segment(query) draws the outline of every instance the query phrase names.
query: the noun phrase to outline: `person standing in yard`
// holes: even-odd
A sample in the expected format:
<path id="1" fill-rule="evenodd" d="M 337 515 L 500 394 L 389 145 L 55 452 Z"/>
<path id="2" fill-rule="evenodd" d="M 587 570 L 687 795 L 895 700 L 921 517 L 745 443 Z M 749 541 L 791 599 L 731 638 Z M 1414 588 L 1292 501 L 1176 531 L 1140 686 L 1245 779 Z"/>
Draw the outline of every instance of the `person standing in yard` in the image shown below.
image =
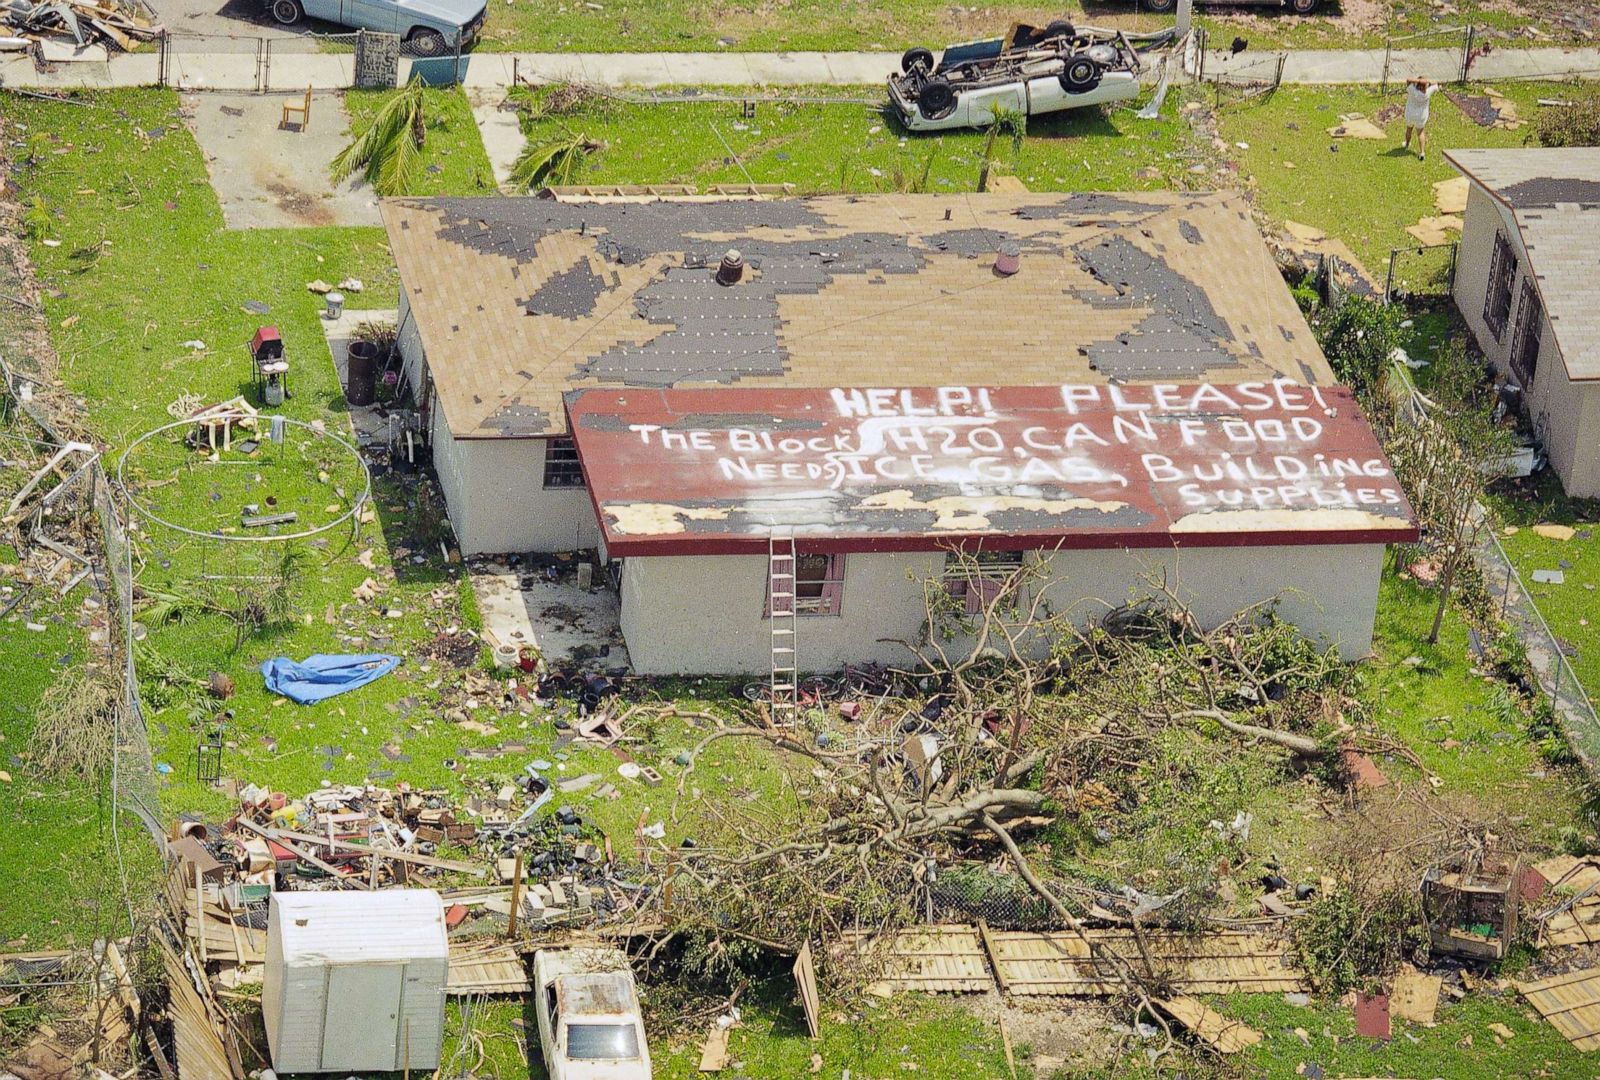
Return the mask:
<path id="1" fill-rule="evenodd" d="M 1407 80 L 1407 96 L 1404 113 L 1406 128 L 1404 149 L 1409 150 L 1414 132 L 1417 140 L 1420 160 L 1426 160 L 1426 128 L 1429 118 L 1431 97 L 1441 89 L 1439 85 L 1424 78 L 1416 77 Z"/>

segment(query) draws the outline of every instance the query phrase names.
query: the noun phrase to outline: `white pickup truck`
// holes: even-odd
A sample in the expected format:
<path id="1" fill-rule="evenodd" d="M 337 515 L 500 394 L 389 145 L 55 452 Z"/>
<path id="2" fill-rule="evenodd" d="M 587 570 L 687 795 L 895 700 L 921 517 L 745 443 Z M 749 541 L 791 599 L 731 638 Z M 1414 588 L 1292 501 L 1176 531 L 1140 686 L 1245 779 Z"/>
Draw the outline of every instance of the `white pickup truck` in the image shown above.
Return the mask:
<path id="1" fill-rule="evenodd" d="M 1060 20 L 1040 29 L 1023 24 L 1014 25 L 1005 37 L 949 46 L 937 59 L 929 48 L 912 48 L 903 55 L 900 73 L 888 78 L 889 101 L 904 126 L 913 132 L 988 126 L 998 105 L 1030 116 L 1130 99 L 1140 92 L 1141 59 L 1126 33 L 1082 27 Z"/>
<path id="2" fill-rule="evenodd" d="M 533 961 L 538 1025 L 543 1057 L 550 1080 L 651 1080 L 652 1070 L 633 972 L 625 954 L 613 948 L 580 948 L 540 950 Z"/>

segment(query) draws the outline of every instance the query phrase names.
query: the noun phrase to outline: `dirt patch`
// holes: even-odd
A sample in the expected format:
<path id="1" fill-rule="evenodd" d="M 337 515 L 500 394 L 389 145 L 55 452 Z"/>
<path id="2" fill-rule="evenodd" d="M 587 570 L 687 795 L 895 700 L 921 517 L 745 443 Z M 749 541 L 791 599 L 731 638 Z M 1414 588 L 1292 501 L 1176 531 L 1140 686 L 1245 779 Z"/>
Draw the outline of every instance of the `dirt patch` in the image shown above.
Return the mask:
<path id="1" fill-rule="evenodd" d="M 413 656 L 425 661 L 432 661 L 458 669 L 472 668 L 476 663 L 482 648 L 481 640 L 463 633 L 452 635 L 441 633 L 431 640 L 422 643 L 413 650 Z"/>
<path id="2" fill-rule="evenodd" d="M 294 188 L 278 180 L 267 180 L 262 183 L 263 189 L 275 197 L 277 206 L 300 224 L 308 226 L 322 226 L 335 224 L 334 216 L 323 204 L 319 197 Z"/>
<path id="3" fill-rule="evenodd" d="M 1118 1038 L 1114 1027 L 1124 1020 L 1103 1004 L 1076 1000 L 1069 1004 L 1060 999 L 1004 998 L 996 992 L 963 1001 L 971 1012 L 989 1025 L 1003 1024 L 1020 1061 L 1032 1061 L 1038 1076 L 1051 1076 L 1063 1070 L 1070 1074 L 1096 1069 L 1115 1057 Z"/>

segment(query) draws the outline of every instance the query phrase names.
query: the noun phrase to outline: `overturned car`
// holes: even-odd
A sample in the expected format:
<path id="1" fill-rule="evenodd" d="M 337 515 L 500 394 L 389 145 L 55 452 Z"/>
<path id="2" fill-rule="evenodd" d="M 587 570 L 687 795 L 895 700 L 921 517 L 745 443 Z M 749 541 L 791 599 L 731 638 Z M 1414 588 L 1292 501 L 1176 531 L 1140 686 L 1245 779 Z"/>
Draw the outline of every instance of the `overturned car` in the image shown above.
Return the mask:
<path id="1" fill-rule="evenodd" d="M 888 79 L 890 101 L 908 130 L 923 131 L 986 126 L 993 121 L 995 107 L 1011 108 L 1030 116 L 1132 98 L 1140 92 L 1141 59 L 1127 36 L 1121 32 L 1077 27 L 1063 19 L 1042 29 L 1017 24 L 1005 37 L 951 46 L 936 60 L 930 49 L 913 47 L 902 56 L 901 72 Z"/>

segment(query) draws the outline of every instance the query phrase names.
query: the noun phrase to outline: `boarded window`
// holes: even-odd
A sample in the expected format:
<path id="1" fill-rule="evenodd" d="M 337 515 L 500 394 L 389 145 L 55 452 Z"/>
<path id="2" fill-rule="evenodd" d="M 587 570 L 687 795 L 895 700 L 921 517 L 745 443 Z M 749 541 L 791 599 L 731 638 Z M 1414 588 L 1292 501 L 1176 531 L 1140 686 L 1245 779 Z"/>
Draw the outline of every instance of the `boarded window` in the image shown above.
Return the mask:
<path id="1" fill-rule="evenodd" d="M 794 587 L 794 612 L 802 616 L 837 616 L 841 614 L 845 564 L 845 555 L 799 554 L 796 559 Z M 781 592 L 788 588 L 787 581 L 769 582 L 767 614 L 771 614 L 774 591 Z M 781 612 L 783 598 L 779 597 L 778 603 Z"/>
<path id="2" fill-rule="evenodd" d="M 568 438 L 547 439 L 544 470 L 544 488 L 571 488 L 584 486 L 584 480 L 574 441 Z"/>
<path id="3" fill-rule="evenodd" d="M 1497 231 L 1490 267 L 1484 314 L 1484 320 L 1489 330 L 1497 341 L 1503 338 L 1506 323 L 1511 309 L 1513 284 L 1516 276 L 1517 260 L 1504 233 Z"/>
<path id="4" fill-rule="evenodd" d="M 1023 564 L 1024 552 L 977 552 L 974 557 L 976 565 L 962 561 L 947 560 L 943 578 L 944 587 L 950 595 L 963 601 L 965 613 L 969 615 L 981 614 L 987 605 L 1000 595 L 1005 583 Z"/>
<path id="5" fill-rule="evenodd" d="M 1517 323 L 1509 361 L 1525 389 L 1531 389 L 1535 374 L 1541 342 L 1543 315 L 1542 301 L 1532 281 L 1525 277 L 1519 297 Z"/>

